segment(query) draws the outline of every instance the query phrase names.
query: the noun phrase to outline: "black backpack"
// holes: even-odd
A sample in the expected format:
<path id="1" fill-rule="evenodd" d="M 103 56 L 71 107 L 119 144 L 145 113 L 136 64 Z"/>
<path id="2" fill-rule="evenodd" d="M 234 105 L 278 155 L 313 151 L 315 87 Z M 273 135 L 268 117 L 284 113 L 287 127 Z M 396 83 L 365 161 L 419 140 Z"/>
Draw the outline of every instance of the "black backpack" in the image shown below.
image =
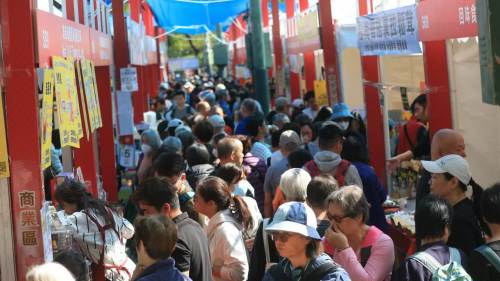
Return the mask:
<path id="1" fill-rule="evenodd" d="M 328 262 L 321 265 L 311 272 L 307 272 L 304 276 L 301 277 L 301 280 L 314 281 L 320 281 L 326 275 L 333 272 L 337 271 L 340 267 L 336 263 L 332 262 Z M 280 264 L 276 264 L 269 268 L 269 273 L 272 277 L 274 281 L 289 281 L 288 276 L 284 273 L 282 267 L 278 265 Z"/>

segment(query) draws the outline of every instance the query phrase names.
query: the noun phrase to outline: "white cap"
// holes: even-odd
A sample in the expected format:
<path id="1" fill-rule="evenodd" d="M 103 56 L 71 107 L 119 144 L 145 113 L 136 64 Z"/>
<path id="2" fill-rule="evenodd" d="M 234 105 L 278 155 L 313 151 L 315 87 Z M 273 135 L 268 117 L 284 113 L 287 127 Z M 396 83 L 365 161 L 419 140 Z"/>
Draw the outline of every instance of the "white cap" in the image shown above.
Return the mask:
<path id="1" fill-rule="evenodd" d="M 184 124 L 182 120 L 178 119 L 173 119 L 171 120 L 170 120 L 168 124 L 168 128 L 177 127 L 178 127 Z"/>
<path id="2" fill-rule="evenodd" d="M 226 90 L 226 86 L 224 84 L 220 83 L 218 85 L 217 83 L 216 90 L 217 91 Z"/>
<path id="3" fill-rule="evenodd" d="M 452 175 L 462 182 L 463 184 L 468 185 L 472 177 L 468 162 L 464 158 L 459 155 L 451 154 L 452 155 L 447 155 L 435 161 L 421 161 L 424 169 L 431 173 L 437 174 L 448 173 Z"/>
<path id="4" fill-rule="evenodd" d="M 289 202 L 281 205 L 273 216 L 273 221 L 266 227 L 266 231 L 271 232 L 290 232 L 299 234 L 303 236 L 311 238 L 315 240 L 322 240 L 316 229 L 317 227 L 317 219 L 312 209 L 304 203 L 298 202 Z"/>
<path id="5" fill-rule="evenodd" d="M 300 108 L 304 106 L 304 103 L 302 99 L 295 99 L 294 101 L 293 99 L 292 105 L 293 107 Z"/>

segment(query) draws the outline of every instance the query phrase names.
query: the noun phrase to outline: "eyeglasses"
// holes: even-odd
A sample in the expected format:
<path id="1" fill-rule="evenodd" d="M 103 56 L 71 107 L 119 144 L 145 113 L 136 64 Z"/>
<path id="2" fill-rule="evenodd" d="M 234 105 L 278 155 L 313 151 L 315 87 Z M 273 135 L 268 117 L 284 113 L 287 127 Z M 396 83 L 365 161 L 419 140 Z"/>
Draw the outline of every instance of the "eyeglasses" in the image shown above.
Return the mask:
<path id="1" fill-rule="evenodd" d="M 331 215 L 330 213 L 327 213 L 327 217 L 331 222 L 332 220 L 339 224 L 342 223 L 343 219 L 347 218 L 348 216 L 344 215 L 346 216 Z"/>
<path id="2" fill-rule="evenodd" d="M 280 232 L 276 232 L 271 234 L 271 237 L 273 241 L 279 241 L 283 243 L 286 243 L 293 234 L 292 233 Z"/>

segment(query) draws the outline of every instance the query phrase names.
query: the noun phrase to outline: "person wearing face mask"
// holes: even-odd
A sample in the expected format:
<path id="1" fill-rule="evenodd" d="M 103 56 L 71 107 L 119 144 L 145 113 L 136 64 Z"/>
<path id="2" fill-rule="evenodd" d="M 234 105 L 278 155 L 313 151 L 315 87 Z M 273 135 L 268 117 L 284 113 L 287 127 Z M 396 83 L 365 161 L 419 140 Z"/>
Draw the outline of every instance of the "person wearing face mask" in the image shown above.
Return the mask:
<path id="1" fill-rule="evenodd" d="M 350 123 L 353 118 L 353 117 L 347 104 L 343 103 L 337 103 L 333 108 L 333 112 L 331 120 L 337 123 L 343 131 L 347 131 L 349 129 Z"/>
<path id="2" fill-rule="evenodd" d="M 149 129 L 144 131 L 141 135 L 141 143 L 142 141 L 141 149 L 142 153 L 140 157 L 137 172 L 138 181 L 139 183 L 148 177 L 152 175 L 151 167 L 154 159 L 161 145 L 161 141 L 159 136 L 157 132 L 153 130 Z"/>

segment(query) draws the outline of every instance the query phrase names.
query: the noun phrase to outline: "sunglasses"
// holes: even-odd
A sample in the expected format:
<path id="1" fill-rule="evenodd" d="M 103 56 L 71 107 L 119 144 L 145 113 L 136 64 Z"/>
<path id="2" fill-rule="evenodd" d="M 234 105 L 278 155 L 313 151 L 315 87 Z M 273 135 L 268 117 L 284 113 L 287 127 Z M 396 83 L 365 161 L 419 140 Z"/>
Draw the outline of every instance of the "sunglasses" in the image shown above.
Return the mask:
<path id="1" fill-rule="evenodd" d="M 276 232 L 271 234 L 271 239 L 276 242 L 277 241 L 279 241 L 283 243 L 286 243 L 293 234 L 292 233 L 280 232 Z"/>
<path id="2" fill-rule="evenodd" d="M 339 224 L 342 223 L 343 220 L 349 216 L 344 216 L 332 215 L 329 213 L 327 213 L 327 217 L 330 221 L 334 221 Z"/>

